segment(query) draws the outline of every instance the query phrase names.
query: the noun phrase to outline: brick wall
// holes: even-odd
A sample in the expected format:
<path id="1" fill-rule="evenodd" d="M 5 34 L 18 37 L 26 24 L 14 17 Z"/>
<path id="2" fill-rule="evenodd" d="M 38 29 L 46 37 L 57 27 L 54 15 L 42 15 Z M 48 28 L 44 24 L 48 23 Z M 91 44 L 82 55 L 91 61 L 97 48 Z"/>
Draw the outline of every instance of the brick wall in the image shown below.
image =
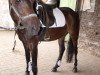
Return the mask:
<path id="1" fill-rule="evenodd" d="M 85 51 L 98 56 L 100 57 L 100 0 L 96 0 L 95 11 L 96 12 L 86 12 L 86 11 L 81 13 L 81 20 L 80 24 L 81 24 L 80 28 L 80 32 L 79 45 L 79 49 L 81 49 L 85 50 Z"/>

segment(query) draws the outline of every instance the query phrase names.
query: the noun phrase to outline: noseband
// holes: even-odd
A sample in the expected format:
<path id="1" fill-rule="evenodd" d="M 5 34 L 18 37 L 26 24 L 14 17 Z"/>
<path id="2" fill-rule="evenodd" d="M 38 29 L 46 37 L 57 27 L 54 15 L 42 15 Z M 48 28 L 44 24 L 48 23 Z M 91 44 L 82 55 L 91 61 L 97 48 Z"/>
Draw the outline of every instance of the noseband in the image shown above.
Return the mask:
<path id="1" fill-rule="evenodd" d="M 12 8 L 13 10 L 19 19 L 18 22 L 17 27 L 16 25 L 15 30 L 18 29 L 23 29 L 27 27 L 21 26 L 20 27 L 21 22 L 26 19 L 33 17 L 37 17 L 37 15 L 35 14 L 30 14 L 25 16 L 21 16 L 12 3 L 10 5 L 10 13 Z"/>

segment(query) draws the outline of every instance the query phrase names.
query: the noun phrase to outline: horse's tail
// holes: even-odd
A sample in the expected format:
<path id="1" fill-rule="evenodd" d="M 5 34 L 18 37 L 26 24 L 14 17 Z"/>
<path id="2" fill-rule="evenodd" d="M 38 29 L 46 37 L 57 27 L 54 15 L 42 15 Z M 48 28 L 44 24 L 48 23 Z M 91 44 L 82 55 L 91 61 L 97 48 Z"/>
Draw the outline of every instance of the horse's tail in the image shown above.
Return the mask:
<path id="1" fill-rule="evenodd" d="M 67 62 L 70 63 L 72 61 L 74 53 L 75 53 L 73 43 L 71 38 L 69 34 L 69 37 L 67 49 Z"/>

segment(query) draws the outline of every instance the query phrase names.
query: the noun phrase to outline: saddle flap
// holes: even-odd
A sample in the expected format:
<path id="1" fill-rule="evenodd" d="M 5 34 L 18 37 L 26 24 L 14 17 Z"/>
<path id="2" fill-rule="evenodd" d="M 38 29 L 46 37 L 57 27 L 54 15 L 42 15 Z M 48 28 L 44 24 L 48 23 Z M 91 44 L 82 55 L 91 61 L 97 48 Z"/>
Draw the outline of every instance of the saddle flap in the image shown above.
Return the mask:
<path id="1" fill-rule="evenodd" d="M 54 8 L 53 10 L 53 14 L 55 17 L 55 21 L 53 25 L 48 28 L 51 28 L 64 27 L 66 22 L 65 19 L 65 17 L 61 10 L 58 8 Z M 43 25 L 42 23 L 42 27 L 45 27 L 44 23 Z"/>

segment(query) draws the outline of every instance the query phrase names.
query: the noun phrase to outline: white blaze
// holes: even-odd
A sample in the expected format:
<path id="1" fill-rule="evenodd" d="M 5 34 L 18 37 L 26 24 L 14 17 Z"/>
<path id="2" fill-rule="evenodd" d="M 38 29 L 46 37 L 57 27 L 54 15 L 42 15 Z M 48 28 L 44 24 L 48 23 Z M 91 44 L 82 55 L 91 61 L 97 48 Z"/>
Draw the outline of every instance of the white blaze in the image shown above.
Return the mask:
<path id="1" fill-rule="evenodd" d="M 59 67 L 61 65 L 61 61 L 59 60 L 57 64 L 58 64 Z"/>
<path id="2" fill-rule="evenodd" d="M 28 71 L 31 71 L 32 67 L 31 63 L 32 64 L 31 60 L 28 64 Z"/>

